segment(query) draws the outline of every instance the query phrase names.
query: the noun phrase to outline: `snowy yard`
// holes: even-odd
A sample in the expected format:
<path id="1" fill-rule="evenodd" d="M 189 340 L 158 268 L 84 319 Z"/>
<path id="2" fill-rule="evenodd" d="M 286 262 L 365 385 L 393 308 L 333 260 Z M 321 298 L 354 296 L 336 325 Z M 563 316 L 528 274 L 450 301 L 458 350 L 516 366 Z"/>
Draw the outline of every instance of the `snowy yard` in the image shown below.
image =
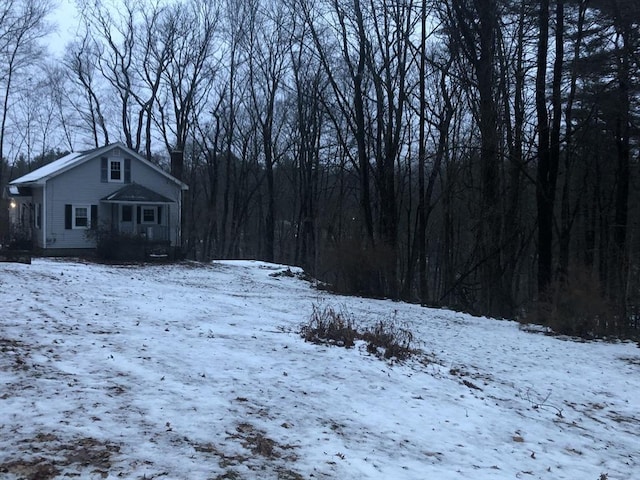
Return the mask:
<path id="1" fill-rule="evenodd" d="M 68 478 L 183 479 L 519 479 L 623 480 L 640 479 L 640 348 L 634 343 L 577 342 L 521 330 L 518 324 L 386 301 L 334 296 L 296 277 L 274 274 L 285 268 L 256 262 L 138 266 L 109 266 L 51 259 L 35 259 L 32 265 L 0 264 L 0 476 L 3 480 Z M 368 354 L 362 342 L 350 349 L 305 343 L 298 333 L 316 304 L 350 312 L 362 325 L 393 317 L 412 329 L 422 353 L 403 363 L 389 363 Z"/>

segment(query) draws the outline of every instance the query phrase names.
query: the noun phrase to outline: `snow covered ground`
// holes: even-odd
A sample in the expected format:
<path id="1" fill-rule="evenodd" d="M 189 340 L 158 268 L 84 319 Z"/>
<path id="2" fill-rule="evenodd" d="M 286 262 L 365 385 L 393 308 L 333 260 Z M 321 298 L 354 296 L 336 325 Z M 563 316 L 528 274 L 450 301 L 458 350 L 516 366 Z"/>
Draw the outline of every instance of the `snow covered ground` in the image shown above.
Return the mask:
<path id="1" fill-rule="evenodd" d="M 635 343 L 579 342 L 523 331 L 518 324 L 392 302 L 330 295 L 295 277 L 275 274 L 286 268 L 257 262 L 228 261 L 199 264 L 111 266 L 56 259 L 35 259 L 32 265 L 0 263 L 0 479 L 96 478 L 155 479 L 556 479 L 589 480 L 640 479 L 640 350 Z M 297 331 L 309 318 L 314 305 L 348 311 L 362 326 L 393 317 L 412 329 L 422 354 L 402 363 L 389 363 L 368 354 L 362 342 L 350 349 L 305 343 Z"/>

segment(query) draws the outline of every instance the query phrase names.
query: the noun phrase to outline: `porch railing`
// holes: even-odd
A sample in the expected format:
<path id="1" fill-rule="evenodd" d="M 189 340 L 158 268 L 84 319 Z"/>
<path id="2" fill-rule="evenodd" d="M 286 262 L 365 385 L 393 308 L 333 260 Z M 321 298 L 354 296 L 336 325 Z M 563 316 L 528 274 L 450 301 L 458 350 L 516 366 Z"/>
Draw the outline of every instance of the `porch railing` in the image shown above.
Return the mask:
<path id="1" fill-rule="evenodd" d="M 151 241 L 170 241 L 169 227 L 160 225 L 131 224 L 133 225 L 120 225 L 119 232 L 120 233 L 142 238 Z"/>

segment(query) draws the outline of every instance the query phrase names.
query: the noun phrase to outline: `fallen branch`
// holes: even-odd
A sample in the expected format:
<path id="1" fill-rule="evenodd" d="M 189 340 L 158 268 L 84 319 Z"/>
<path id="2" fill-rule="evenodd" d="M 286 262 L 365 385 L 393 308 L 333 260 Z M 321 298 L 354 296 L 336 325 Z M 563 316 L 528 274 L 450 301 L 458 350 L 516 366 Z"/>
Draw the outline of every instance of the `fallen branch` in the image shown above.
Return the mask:
<path id="1" fill-rule="evenodd" d="M 555 405 L 548 403 L 548 401 L 551 395 L 552 391 L 549 391 L 542 401 L 536 401 L 532 399 L 530 394 L 531 392 L 535 393 L 537 397 L 541 397 L 537 393 L 530 388 L 527 388 L 526 395 L 526 400 L 531 403 L 533 409 L 547 409 L 554 410 L 559 418 L 564 418 L 562 414 L 563 410 Z"/>

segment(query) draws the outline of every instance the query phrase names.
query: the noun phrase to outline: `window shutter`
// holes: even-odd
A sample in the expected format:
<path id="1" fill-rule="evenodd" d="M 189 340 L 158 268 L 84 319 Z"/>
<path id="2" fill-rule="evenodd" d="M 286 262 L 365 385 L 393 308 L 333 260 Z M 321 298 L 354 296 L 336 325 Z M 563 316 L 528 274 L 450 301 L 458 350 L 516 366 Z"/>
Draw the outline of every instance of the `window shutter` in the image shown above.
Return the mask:
<path id="1" fill-rule="evenodd" d="M 97 229 L 98 221 L 98 206 L 96 205 L 91 205 L 91 223 L 90 227 L 93 231 Z"/>
<path id="2" fill-rule="evenodd" d="M 72 229 L 72 205 L 70 204 L 65 204 L 65 229 Z"/>
<path id="3" fill-rule="evenodd" d="M 125 158 L 124 163 L 124 183 L 131 183 L 131 159 L 127 158 Z"/>
<path id="4" fill-rule="evenodd" d="M 161 221 L 162 215 L 162 206 L 158 206 L 157 209 L 157 221 L 158 225 L 162 224 L 162 219 Z"/>
<path id="5" fill-rule="evenodd" d="M 101 182 L 106 183 L 108 180 L 108 162 L 107 158 L 102 157 L 104 158 L 101 158 Z"/>
<path id="6" fill-rule="evenodd" d="M 139 206 L 138 205 L 136 210 L 137 218 L 137 224 L 140 224 L 141 222 L 141 207 Z"/>

